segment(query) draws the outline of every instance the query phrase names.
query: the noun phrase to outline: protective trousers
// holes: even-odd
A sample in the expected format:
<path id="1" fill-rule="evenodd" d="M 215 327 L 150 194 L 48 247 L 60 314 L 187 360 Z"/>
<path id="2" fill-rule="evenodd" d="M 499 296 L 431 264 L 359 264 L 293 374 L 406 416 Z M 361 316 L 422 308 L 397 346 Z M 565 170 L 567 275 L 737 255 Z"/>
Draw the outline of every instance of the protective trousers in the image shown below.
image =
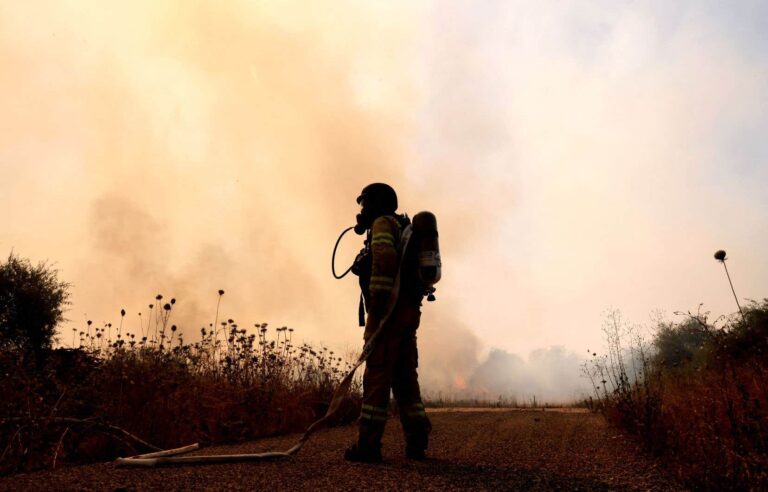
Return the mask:
<path id="1" fill-rule="evenodd" d="M 389 399 L 391 389 L 398 404 L 400 417 L 408 449 L 413 450 L 426 450 L 431 424 L 426 414 L 421 398 L 417 372 L 418 362 L 416 331 L 420 322 L 420 303 L 408 303 L 400 302 L 395 308 L 387 324 L 380 333 L 373 351 L 367 360 L 363 381 L 363 401 L 359 424 L 358 448 L 370 450 L 379 449 L 386 422 Z"/>

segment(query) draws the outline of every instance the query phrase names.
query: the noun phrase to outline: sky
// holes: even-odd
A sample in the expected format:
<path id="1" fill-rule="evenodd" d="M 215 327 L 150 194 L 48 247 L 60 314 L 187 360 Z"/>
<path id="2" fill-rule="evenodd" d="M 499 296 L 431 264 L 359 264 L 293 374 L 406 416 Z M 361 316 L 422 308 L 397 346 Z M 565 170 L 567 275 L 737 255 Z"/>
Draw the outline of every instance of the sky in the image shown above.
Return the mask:
<path id="1" fill-rule="evenodd" d="M 334 281 L 329 272 L 332 247 L 342 229 L 354 223 L 356 194 L 369 182 L 384 181 L 397 188 L 402 212 L 429 210 L 437 215 L 444 266 L 436 302 L 425 305 L 419 335 L 422 385 L 433 394 L 479 393 L 566 400 L 581 391 L 578 365 L 588 351 L 601 351 L 605 311 L 618 308 L 629 322 L 650 328 L 653 315 L 697 310 L 700 303 L 715 316 L 734 312 L 735 304 L 722 267 L 712 255 L 723 248 L 739 298 L 763 299 L 768 291 L 768 264 L 763 255 L 768 233 L 768 37 L 768 3 L 757 1 L 433 1 L 216 2 L 134 1 L 0 2 L 0 251 L 52 262 L 73 286 L 62 343 L 88 319 L 115 322 L 124 307 L 129 328 L 138 329 L 139 317 L 158 292 L 179 299 L 173 315 L 189 341 L 214 318 L 218 289 L 225 289 L 221 311 L 243 326 L 263 322 L 294 327 L 299 338 L 343 350 L 358 350 L 362 333 L 356 325 L 358 291 L 354 278 Z M 337 262 L 347 265 L 361 246 L 359 237 L 345 237 Z"/>

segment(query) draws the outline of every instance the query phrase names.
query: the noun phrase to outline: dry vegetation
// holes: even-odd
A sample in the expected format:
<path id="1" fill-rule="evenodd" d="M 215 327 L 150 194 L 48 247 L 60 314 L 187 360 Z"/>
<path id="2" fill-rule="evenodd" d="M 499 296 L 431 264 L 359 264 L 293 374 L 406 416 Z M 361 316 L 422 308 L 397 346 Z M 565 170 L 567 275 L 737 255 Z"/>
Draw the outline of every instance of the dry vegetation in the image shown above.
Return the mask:
<path id="1" fill-rule="evenodd" d="M 592 405 L 603 412 L 611 422 L 640 436 L 647 447 L 657 453 L 670 457 L 681 478 L 696 490 L 763 490 L 768 480 L 768 338 L 768 299 L 761 303 L 753 302 L 744 310 L 744 314 L 710 323 L 706 314 L 688 314 L 681 323 L 660 322 L 652 343 L 647 344 L 613 312 L 609 317 L 604 331 L 610 348 L 607 355 L 594 357 L 583 369 L 591 379 L 596 393 Z"/>
<path id="2" fill-rule="evenodd" d="M 527 400 L 520 400 L 513 396 L 500 395 L 495 399 L 472 397 L 463 398 L 450 396 L 446 397 L 440 393 L 436 395 L 429 395 L 425 396 L 425 405 L 429 408 L 498 408 L 521 409 L 552 409 L 575 408 L 583 408 L 587 405 L 585 401 L 576 401 L 565 403 L 557 403 L 541 402 L 534 396 Z"/>
<path id="3" fill-rule="evenodd" d="M 73 349 L 47 350 L 34 354 L 7 343 L 0 351 L 0 394 L 0 470 L 2 474 L 137 453 L 149 447 L 141 439 L 161 448 L 196 442 L 209 443 L 232 442 L 303 429 L 324 412 L 335 386 L 349 364 L 331 350 L 292 343 L 293 329 L 285 327 L 271 329 L 264 323 L 245 329 L 231 319 L 202 327 L 200 341 L 186 344 L 176 326 L 170 323 L 176 300 L 165 302 L 159 294 L 141 326 L 141 334 L 123 331 L 124 310 L 119 324 L 96 326 L 89 321 L 82 331 L 73 330 Z M 359 412 L 358 383 L 339 419 L 350 422 Z"/>

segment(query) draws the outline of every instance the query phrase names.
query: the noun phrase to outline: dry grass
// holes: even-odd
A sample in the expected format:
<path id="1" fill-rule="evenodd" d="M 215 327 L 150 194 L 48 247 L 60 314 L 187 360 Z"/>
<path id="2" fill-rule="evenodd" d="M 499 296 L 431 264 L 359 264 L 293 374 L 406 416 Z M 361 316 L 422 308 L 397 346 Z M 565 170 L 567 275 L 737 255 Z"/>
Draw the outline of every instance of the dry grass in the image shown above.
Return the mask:
<path id="1" fill-rule="evenodd" d="M 744 317 L 733 316 L 718 327 L 716 323 L 708 323 L 706 315 L 691 315 L 679 324 L 662 323 L 652 344 L 646 344 L 612 316 L 607 326 L 606 333 L 610 348 L 606 356 L 596 357 L 583 369 L 592 379 L 595 390 L 594 407 L 602 411 L 611 422 L 640 436 L 648 448 L 671 459 L 681 478 L 697 490 L 761 490 L 768 481 L 768 329 L 768 300 L 745 309 Z"/>
<path id="2" fill-rule="evenodd" d="M 94 326 L 90 321 L 79 333 L 75 330 L 74 348 L 51 350 L 40 361 L 12 348 L 0 352 L 0 391 L 4 396 L 0 406 L 0 474 L 110 458 L 142 450 L 135 443 L 90 422 L 106 423 L 120 427 L 159 447 L 176 446 L 193 442 L 212 443 L 230 442 L 301 430 L 325 412 L 334 388 L 350 365 L 329 349 L 293 344 L 293 329 L 285 327 L 270 329 L 265 323 L 243 329 L 232 319 L 201 329 L 200 342 L 185 343 L 176 326 L 169 323 L 176 300 L 163 304 L 159 294 L 141 326 L 141 334 L 123 331 L 124 310 L 119 325 Z M 339 420 L 352 421 L 359 412 L 359 381 Z M 80 419 L 83 425 L 57 421 L 57 416 Z"/>
<path id="3" fill-rule="evenodd" d="M 500 395 L 497 399 L 475 398 L 461 398 L 445 397 L 439 394 L 437 396 L 431 395 L 426 395 L 424 399 L 426 407 L 431 409 L 448 408 L 511 409 L 528 409 L 532 410 L 543 409 L 585 408 L 587 403 L 580 401 L 576 401 L 568 403 L 557 402 L 553 403 L 538 401 L 535 396 L 527 400 L 519 400 L 514 397 L 507 397 Z"/>

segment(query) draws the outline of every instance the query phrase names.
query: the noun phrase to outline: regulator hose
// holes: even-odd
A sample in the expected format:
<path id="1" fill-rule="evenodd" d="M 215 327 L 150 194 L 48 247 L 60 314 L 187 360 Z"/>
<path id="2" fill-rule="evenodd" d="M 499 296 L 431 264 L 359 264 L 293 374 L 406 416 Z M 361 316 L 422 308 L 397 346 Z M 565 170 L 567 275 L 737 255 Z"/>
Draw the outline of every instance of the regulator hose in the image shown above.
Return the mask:
<path id="1" fill-rule="evenodd" d="M 354 262 L 342 275 L 337 275 L 335 268 L 335 258 L 337 249 L 340 242 L 344 235 L 351 230 L 356 227 L 352 226 L 344 230 L 338 238 L 334 247 L 332 257 L 332 273 L 335 279 L 341 279 L 347 275 L 352 269 L 354 265 Z"/>

